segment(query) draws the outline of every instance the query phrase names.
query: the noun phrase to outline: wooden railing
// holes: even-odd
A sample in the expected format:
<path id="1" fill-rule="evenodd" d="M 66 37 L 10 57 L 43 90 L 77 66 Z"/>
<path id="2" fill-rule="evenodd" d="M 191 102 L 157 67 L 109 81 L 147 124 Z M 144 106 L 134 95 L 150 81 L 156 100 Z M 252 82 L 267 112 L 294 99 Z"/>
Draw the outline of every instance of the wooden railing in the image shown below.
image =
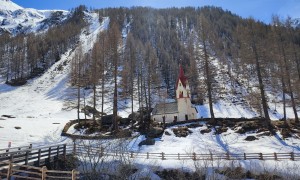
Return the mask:
<path id="1" fill-rule="evenodd" d="M 85 154 L 87 151 L 89 155 L 112 156 L 116 156 L 120 155 L 127 156 L 131 158 L 159 159 L 166 160 L 181 160 L 185 159 L 198 160 L 212 160 L 216 159 L 235 160 L 249 160 L 253 159 L 264 160 L 294 160 L 292 161 L 300 160 L 300 153 L 291 152 L 287 153 L 229 153 L 231 152 L 223 153 L 166 153 L 162 152 L 156 153 L 149 153 L 131 152 L 125 151 L 119 152 L 115 151 L 110 151 L 100 147 L 99 148 L 88 146 L 82 146 L 74 144 L 74 146 L 67 146 L 65 143 L 60 145 L 34 148 L 18 151 L 8 152 L 0 154 L 0 162 L 9 162 L 22 164 L 27 165 L 30 163 L 36 166 L 40 166 L 44 164 L 53 160 L 59 156 L 66 157 L 66 155 L 72 153 L 75 155 Z M 0 166 L 1 169 L 1 163 Z"/>
<path id="2" fill-rule="evenodd" d="M 23 146 L 10 148 L 0 149 L 0 154 L 3 153 L 10 152 L 14 152 L 24 150 L 28 150 L 32 149 L 32 144 L 28 145 L 30 146 Z"/>
<path id="3" fill-rule="evenodd" d="M 74 177 L 80 173 L 73 171 L 60 171 L 48 170 L 40 167 L 60 156 L 64 157 L 68 154 L 72 153 L 78 156 L 100 156 L 98 157 L 107 156 L 115 157 L 120 156 L 130 158 L 158 159 L 163 160 L 192 160 L 196 161 L 205 160 L 211 161 L 218 160 L 251 160 L 255 159 L 260 160 L 285 160 L 300 161 L 300 153 L 291 152 L 289 153 L 218 153 L 166 153 L 162 152 L 158 153 L 146 153 L 122 151 L 110 151 L 100 147 L 99 148 L 88 146 L 70 145 L 62 144 L 60 145 L 35 148 L 31 148 L 9 152 L 0 153 L 0 170 L 2 169 L 0 174 L 3 178 L 3 170 L 7 170 L 5 177 L 13 176 L 17 178 L 22 173 L 33 176 L 28 179 L 34 179 L 33 175 L 39 177 L 36 179 L 42 179 L 46 177 L 54 179 L 58 179 L 64 175 L 69 176 L 63 179 L 74 179 Z M 61 176 L 57 176 L 57 174 L 62 174 Z M 35 166 L 28 166 L 33 165 Z"/>
<path id="4" fill-rule="evenodd" d="M 94 155 L 103 156 L 125 156 L 131 158 L 157 159 L 166 160 L 221 160 L 219 159 L 226 160 L 251 160 L 255 159 L 260 160 L 289 160 L 296 161 L 300 160 L 300 153 L 288 152 L 290 153 L 232 153 L 228 153 L 230 152 L 224 153 L 166 153 L 162 152 L 158 153 L 153 153 L 127 152 L 107 151 L 103 148 L 96 148 L 90 147 L 78 146 L 74 149 L 76 150 L 75 155 L 83 155 L 96 156 Z"/>
<path id="5" fill-rule="evenodd" d="M 36 165 L 34 166 L 39 166 L 43 165 L 47 162 L 50 162 L 60 156 L 66 157 L 67 153 L 67 145 L 65 144 L 61 144 L 59 145 L 42 147 L 25 149 L 16 151 L 1 153 L 0 156 L 0 162 L 9 162 L 22 164 L 27 165 L 30 163 Z M 0 170 L 3 165 L 0 164 Z"/>
<path id="6" fill-rule="evenodd" d="M 9 179 L 16 178 L 25 179 L 36 180 L 55 179 L 69 179 L 73 180 L 78 179 L 79 172 L 78 172 L 74 170 L 70 171 L 66 171 L 48 170 L 45 166 L 41 167 L 37 167 L 25 165 L 22 165 L 14 163 L 8 162 L 10 163 L 3 163 L 1 164 L 6 164 L 8 166 L 7 173 L 0 172 L 0 175 L 5 176 Z"/>
<path id="7" fill-rule="evenodd" d="M 75 144 L 68 146 L 64 144 L 59 145 L 35 148 L 30 148 L 20 149 L 16 148 L 16 150 L 10 152 L 0 153 L 0 177 L 6 177 L 7 179 L 16 178 L 37 180 L 38 179 L 70 179 L 74 180 L 78 178 L 80 173 L 74 170 L 70 171 L 66 171 L 48 170 L 45 166 L 41 167 L 42 165 L 53 160 L 59 156 L 65 156 L 68 154 L 72 153 L 76 156 L 82 156 L 117 157 L 138 158 L 164 160 L 187 160 L 200 161 L 229 160 L 273 160 L 277 161 L 282 160 L 300 161 L 300 153 L 292 152 L 288 153 L 215 153 L 166 153 L 162 152 L 158 153 L 148 153 L 121 151 L 111 151 L 107 150 L 102 147 L 80 146 Z"/>

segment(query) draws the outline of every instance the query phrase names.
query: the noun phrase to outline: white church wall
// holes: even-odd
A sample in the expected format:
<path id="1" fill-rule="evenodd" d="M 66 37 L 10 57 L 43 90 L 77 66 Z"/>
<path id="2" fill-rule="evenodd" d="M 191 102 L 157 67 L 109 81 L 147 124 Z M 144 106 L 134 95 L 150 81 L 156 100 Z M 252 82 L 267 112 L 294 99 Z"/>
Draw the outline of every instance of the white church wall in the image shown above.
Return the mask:
<path id="1" fill-rule="evenodd" d="M 176 114 L 166 114 L 154 115 L 153 114 L 152 119 L 158 122 L 163 122 L 163 118 L 165 115 L 165 123 L 169 123 L 174 122 L 174 121 L 176 118 L 178 122 L 179 119 L 179 116 L 177 112 Z M 177 118 L 174 117 L 176 116 Z"/>

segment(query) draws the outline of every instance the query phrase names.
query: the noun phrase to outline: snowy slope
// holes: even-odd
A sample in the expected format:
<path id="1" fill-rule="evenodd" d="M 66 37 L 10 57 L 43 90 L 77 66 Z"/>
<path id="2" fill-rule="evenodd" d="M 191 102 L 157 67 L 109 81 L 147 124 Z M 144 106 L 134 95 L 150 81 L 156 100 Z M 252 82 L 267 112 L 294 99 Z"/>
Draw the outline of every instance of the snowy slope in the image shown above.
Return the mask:
<path id="1" fill-rule="evenodd" d="M 222 118 L 240 118 L 242 117 L 247 118 L 251 118 L 263 116 L 257 110 L 250 105 L 249 100 L 245 97 L 252 98 L 246 84 L 243 83 L 245 82 L 241 77 L 237 78 L 233 77 L 235 76 L 230 77 L 228 73 L 228 65 L 221 61 L 217 58 L 212 56 L 210 60 L 212 64 L 216 70 L 216 75 L 214 78 L 217 83 L 218 87 L 216 88 L 218 92 L 218 99 L 213 104 L 213 108 L 215 117 Z M 268 100 L 269 110 L 269 115 L 272 120 L 278 120 L 283 118 L 283 106 L 281 102 L 282 100 L 282 93 L 273 94 L 268 90 L 268 86 L 266 86 L 266 95 Z M 206 98 L 206 102 L 202 105 L 197 105 L 196 107 L 198 111 L 198 117 L 208 118 L 211 117 L 208 102 L 208 98 Z M 292 107 L 286 107 L 287 118 L 294 118 Z M 255 84 L 256 80 L 252 80 L 255 82 L 249 82 Z M 286 94 L 287 98 L 289 96 Z"/>
<path id="2" fill-rule="evenodd" d="M 283 141 L 279 136 L 263 136 L 254 141 L 245 141 L 246 136 L 252 135 L 257 136 L 257 134 L 247 133 L 242 135 L 237 133 L 230 129 L 225 133 L 215 135 L 213 131 L 209 133 L 201 134 L 200 131 L 207 128 L 204 122 L 200 123 L 203 127 L 192 128 L 188 129 L 193 132 L 186 137 L 176 137 L 172 131 L 172 127 L 165 129 L 171 134 L 169 135 L 164 134 L 161 138 L 156 138 L 155 145 L 149 146 L 143 146 L 139 147 L 138 144 L 146 138 L 144 136 L 140 136 L 132 141 L 129 146 L 130 151 L 146 153 L 162 153 L 175 155 L 174 158 L 167 159 L 167 160 L 139 158 L 135 159 L 134 162 L 139 164 L 151 166 L 158 166 L 164 168 L 172 168 L 195 171 L 198 168 L 212 168 L 233 167 L 235 166 L 242 167 L 253 172 L 273 171 L 278 172 L 282 175 L 285 174 L 292 174 L 299 175 L 299 161 L 284 160 L 277 161 L 269 160 L 261 161 L 263 160 L 238 160 L 232 161 L 215 159 L 214 161 L 198 160 L 200 161 L 186 160 L 175 160 L 178 153 L 183 154 L 190 154 L 194 153 L 199 154 L 210 154 L 208 153 L 216 154 L 229 152 L 231 157 L 235 157 L 235 154 L 250 153 L 271 153 L 275 152 L 280 153 L 287 153 L 291 152 L 298 153 L 300 152 L 300 142 L 299 138 L 289 138 Z M 229 179 L 227 178 L 215 178 L 218 179 Z"/>
<path id="3" fill-rule="evenodd" d="M 49 21 L 53 24 L 61 22 L 66 19 L 69 12 L 62 10 L 39 10 L 28 8 L 23 8 L 14 3 L 10 1 L 4 0 L 0 0 L 0 33 L 5 32 L 9 32 L 13 34 L 35 32 L 40 30 L 44 30 L 51 25 L 47 19 L 51 19 L 53 17 L 52 21 Z"/>
<path id="4" fill-rule="evenodd" d="M 67 94 L 71 94 L 76 89 L 69 88 L 69 74 L 71 63 L 70 61 L 75 51 L 68 50 L 61 58 L 61 60 L 56 63 L 45 73 L 42 76 L 29 81 L 25 86 L 13 88 L 5 84 L 3 80 L 0 79 L 0 134 L 0 148 L 6 148 L 8 142 L 12 142 L 12 146 L 18 146 L 27 145 L 32 142 L 35 145 L 50 144 L 62 142 L 67 139 L 60 137 L 64 124 L 70 120 L 76 118 L 76 110 L 64 110 L 66 106 L 65 98 L 61 98 Z M 98 33 L 102 30 L 106 28 L 109 22 L 108 18 L 105 19 L 101 25 L 98 20 L 99 18 L 95 12 L 90 14 L 87 14 L 90 25 L 89 33 L 81 33 L 80 41 L 83 46 L 83 53 L 84 53 L 90 50 L 92 45 L 95 41 Z M 11 115 L 16 118 L 9 118 L 1 117 L 3 115 Z M 58 67 L 63 65 L 63 70 L 58 70 Z M 19 130 L 15 129 L 16 126 L 22 127 Z"/>
<path id="5" fill-rule="evenodd" d="M 24 8 L 16 4 L 9 0 L 0 0 L 0 10 L 13 11 L 20 9 L 22 9 Z"/>
<path id="6" fill-rule="evenodd" d="M 235 133 L 234 130 L 228 129 L 228 131 L 224 133 L 220 134 L 215 134 L 213 129 L 210 133 L 201 134 L 200 131 L 208 128 L 204 123 L 199 123 L 204 125 L 202 127 L 192 128 L 188 128 L 193 132 L 186 137 L 176 137 L 173 132 L 171 127 L 166 129 L 171 135 L 164 134 L 160 139 L 156 139 L 156 142 L 154 146 L 146 146 L 138 147 L 138 144 L 146 137 L 141 136 L 134 140 L 129 146 L 131 151 L 148 152 L 155 153 L 164 152 L 168 154 L 187 153 L 193 153 L 193 152 L 205 154 L 212 152 L 213 153 L 223 153 L 230 152 L 234 157 L 234 154 L 261 152 L 263 153 L 284 152 L 294 152 L 300 153 L 300 139 L 291 137 L 284 141 L 278 136 L 264 136 L 258 137 L 258 139 L 254 141 L 247 141 L 244 139 L 248 136 L 256 136 L 259 134 L 253 133 L 247 133 L 243 134 Z"/>

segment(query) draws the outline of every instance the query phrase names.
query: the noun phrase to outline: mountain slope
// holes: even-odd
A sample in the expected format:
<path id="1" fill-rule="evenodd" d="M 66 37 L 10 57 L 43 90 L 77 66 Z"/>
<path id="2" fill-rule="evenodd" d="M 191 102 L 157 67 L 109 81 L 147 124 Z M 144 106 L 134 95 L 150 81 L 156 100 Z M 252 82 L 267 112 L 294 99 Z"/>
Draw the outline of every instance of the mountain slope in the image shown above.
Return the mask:
<path id="1" fill-rule="evenodd" d="M 23 9 L 24 8 L 16 4 L 9 0 L 0 0 L 0 10 L 9 11 L 14 11 L 19 9 Z"/>
<path id="2" fill-rule="evenodd" d="M 74 110 L 69 111 L 63 110 L 65 107 L 65 100 L 66 96 L 71 95 L 77 90 L 70 88 L 69 79 L 69 73 L 71 66 L 71 60 L 75 52 L 70 49 L 62 55 L 61 59 L 50 68 L 41 76 L 31 80 L 26 85 L 19 87 L 13 87 L 6 85 L 4 80 L 0 78 L 0 118 L 1 121 L 0 126 L 1 130 L 0 141 L 0 147 L 6 147 L 8 142 L 12 142 L 13 146 L 19 146 L 26 145 L 29 143 L 37 144 L 58 143 L 67 139 L 61 138 L 60 135 L 64 124 L 70 120 L 76 118 L 76 111 Z M 109 21 L 108 17 L 102 21 L 102 25 L 98 22 L 99 17 L 97 13 L 89 13 L 87 18 L 90 24 L 89 32 L 82 33 L 79 42 L 85 47 L 81 50 L 85 53 L 89 51 L 97 36 L 101 31 L 107 28 Z M 11 115 L 17 118 L 9 118 L 1 117 L 3 115 Z M 16 125 L 21 127 L 20 131 L 14 128 Z"/>
<path id="3" fill-rule="evenodd" d="M 27 33 L 34 32 L 47 29 L 51 25 L 61 22 L 66 19 L 69 13 L 68 11 L 60 10 L 39 10 L 28 8 L 23 8 L 10 1 L 4 0 L 0 0 L 0 34 L 4 32 L 8 32 L 15 35 L 21 33 Z"/>

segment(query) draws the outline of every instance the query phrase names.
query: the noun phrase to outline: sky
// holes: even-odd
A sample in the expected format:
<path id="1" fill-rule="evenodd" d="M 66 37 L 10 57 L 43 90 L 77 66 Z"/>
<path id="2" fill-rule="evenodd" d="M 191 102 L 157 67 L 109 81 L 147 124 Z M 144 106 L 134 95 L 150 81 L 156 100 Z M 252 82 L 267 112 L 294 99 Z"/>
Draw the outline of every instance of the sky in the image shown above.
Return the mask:
<path id="1" fill-rule="evenodd" d="M 46 9 L 59 9 L 68 10 L 78 6 L 82 4 L 88 7 L 96 8 L 115 7 L 120 7 L 145 6 L 157 8 L 178 7 L 183 7 L 188 6 L 199 7 L 207 5 L 211 5 L 223 8 L 224 10 L 228 10 L 236 14 L 245 18 L 252 17 L 258 20 L 262 21 L 266 23 L 270 23 L 272 15 L 278 15 L 283 18 L 289 16 L 293 18 L 300 18 L 300 0 L 11 0 L 21 6 L 25 8 Z"/>

